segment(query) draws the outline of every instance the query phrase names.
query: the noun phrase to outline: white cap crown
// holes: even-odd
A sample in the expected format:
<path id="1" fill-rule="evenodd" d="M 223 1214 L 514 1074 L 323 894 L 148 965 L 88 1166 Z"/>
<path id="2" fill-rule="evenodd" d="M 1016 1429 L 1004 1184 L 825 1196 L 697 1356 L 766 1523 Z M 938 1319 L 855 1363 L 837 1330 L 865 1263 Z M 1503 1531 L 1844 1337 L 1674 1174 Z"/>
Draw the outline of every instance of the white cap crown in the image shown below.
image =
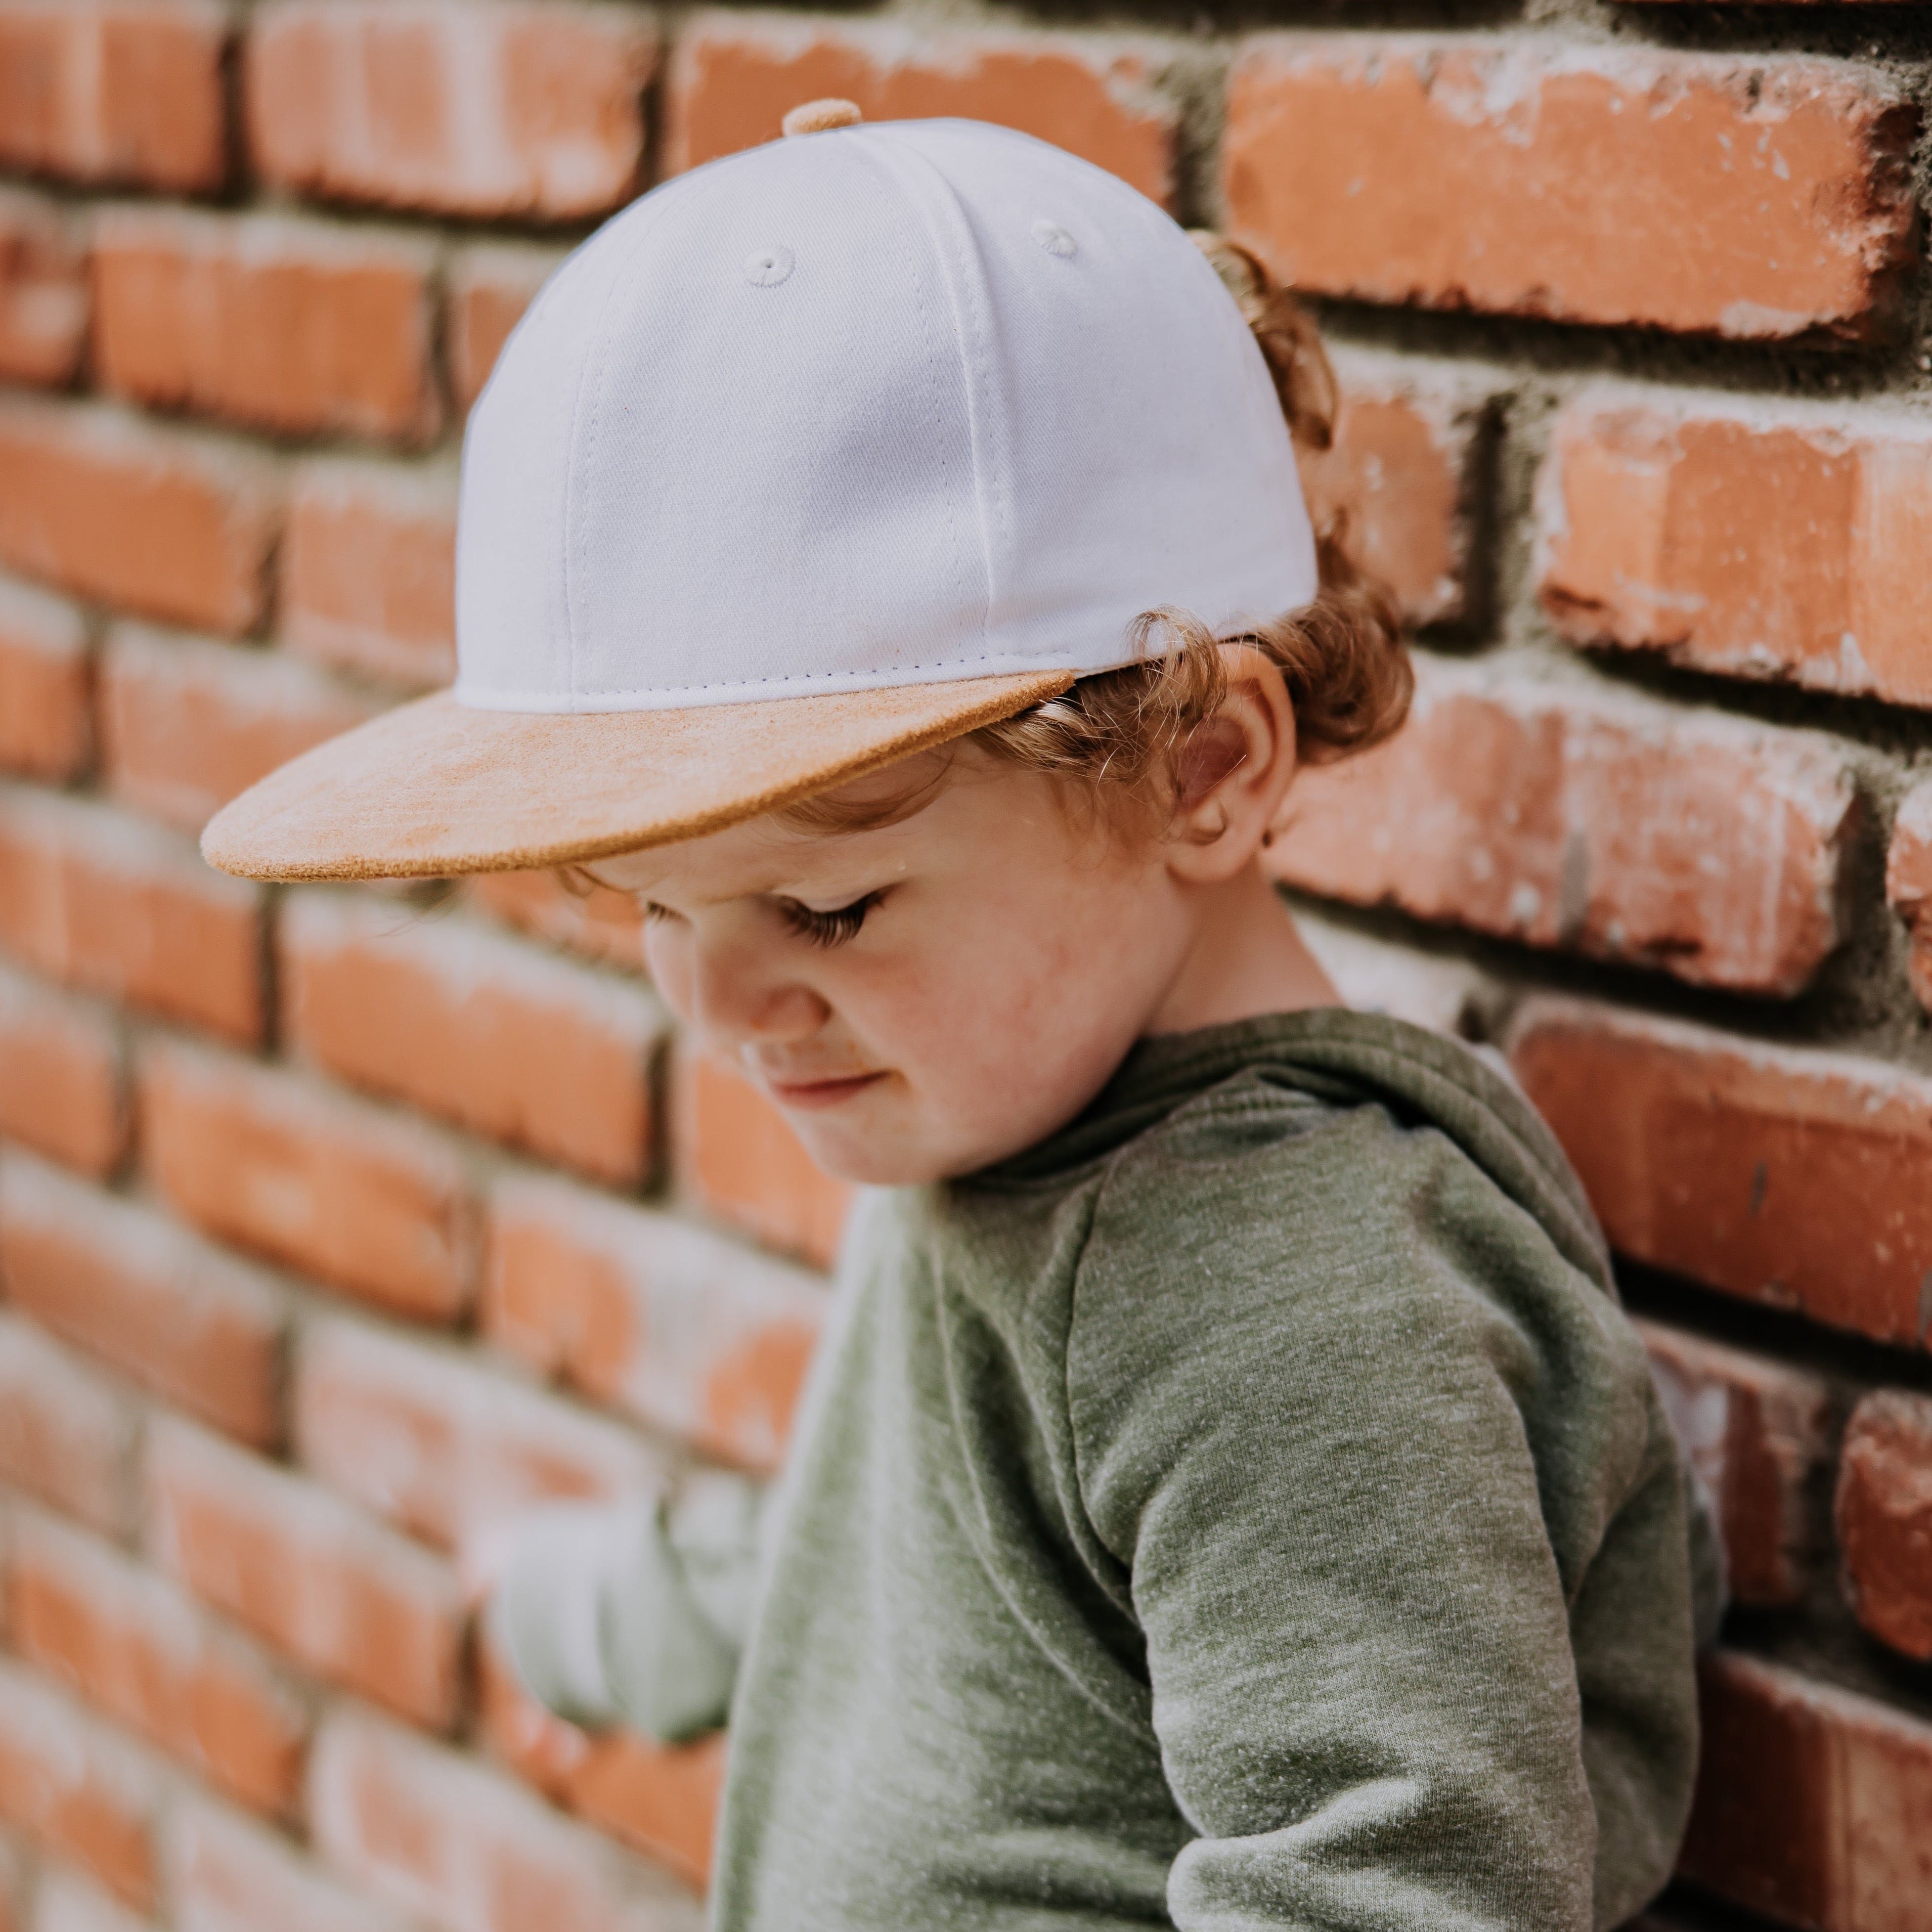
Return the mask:
<path id="1" fill-rule="evenodd" d="M 472 417 L 464 448 L 457 592 L 460 701 L 486 710 L 587 712 L 671 708 L 913 684 L 1037 669 L 1090 674 L 1130 660 L 1133 619 L 1162 605 L 1186 609 L 1222 635 L 1306 604 L 1316 590 L 1313 545 L 1288 436 L 1264 363 L 1232 297 L 1180 227 L 1115 177 L 1032 138 L 975 122 L 928 121 L 848 128 L 781 141 L 705 166 L 652 191 L 607 224 L 566 260 L 513 334 Z"/>

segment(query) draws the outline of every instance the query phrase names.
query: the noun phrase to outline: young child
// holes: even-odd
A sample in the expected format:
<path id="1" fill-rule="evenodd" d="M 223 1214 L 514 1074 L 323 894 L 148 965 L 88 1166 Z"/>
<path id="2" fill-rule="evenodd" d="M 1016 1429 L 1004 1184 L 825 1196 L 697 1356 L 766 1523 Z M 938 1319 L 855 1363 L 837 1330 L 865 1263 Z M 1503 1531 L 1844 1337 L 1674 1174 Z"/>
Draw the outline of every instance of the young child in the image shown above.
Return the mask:
<path id="1" fill-rule="evenodd" d="M 264 878 L 421 876 L 536 865 L 575 868 L 646 900 L 653 979 L 685 1023 L 771 1096 L 826 1170 L 869 1184 L 760 1554 L 744 1492 L 712 1482 L 648 1507 L 556 1510 L 524 1536 L 490 1612 L 530 1688 L 564 1714 L 675 1736 L 732 1722 L 712 1912 L 728 1932 L 1043 1932 L 1050 1927 L 1580 1932 L 1623 1922 L 1665 1882 L 1687 1812 L 1695 1756 L 1692 1519 L 1683 1468 L 1576 1181 L 1514 1088 L 1454 1042 L 1342 1006 L 1258 864 L 1298 767 L 1384 738 L 1403 715 L 1409 674 L 1387 608 L 1309 528 L 1289 432 L 1321 439 L 1332 398 L 1319 348 L 1250 257 L 1193 240 L 1114 178 L 1023 136 L 966 122 L 867 125 L 821 103 L 794 136 L 674 179 L 613 220 L 560 269 L 511 340 L 468 429 L 459 531 L 458 686 L 308 754 L 220 814 L 205 840 L 214 863 Z"/>

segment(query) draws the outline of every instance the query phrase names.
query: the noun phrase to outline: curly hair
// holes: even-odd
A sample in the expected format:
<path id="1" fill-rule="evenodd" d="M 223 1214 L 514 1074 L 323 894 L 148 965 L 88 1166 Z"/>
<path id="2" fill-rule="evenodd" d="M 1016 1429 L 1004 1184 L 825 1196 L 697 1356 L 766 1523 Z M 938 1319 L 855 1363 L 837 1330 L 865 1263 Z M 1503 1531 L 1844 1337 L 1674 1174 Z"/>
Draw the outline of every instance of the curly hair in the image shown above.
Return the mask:
<path id="1" fill-rule="evenodd" d="M 976 730 L 965 740 L 1001 762 L 1069 782 L 1103 809 L 1133 802 L 1160 815 L 1172 807 L 1174 758 L 1195 730 L 1219 710 L 1228 692 L 1223 644 L 1254 646 L 1281 671 L 1294 711 L 1298 754 L 1304 763 L 1328 762 L 1382 741 L 1402 723 L 1412 697 L 1413 676 L 1392 594 L 1350 558 L 1345 518 L 1339 514 L 1316 532 L 1318 592 L 1310 604 L 1234 635 L 1219 638 L 1190 613 L 1164 608 L 1142 614 L 1131 632 L 1136 662 L 1078 680 L 1066 692 Z M 1300 448 L 1322 452 L 1332 444 L 1338 394 L 1335 376 L 1312 320 L 1248 249 L 1207 230 L 1192 236 L 1238 302 L 1264 359 L 1292 439 Z M 870 792 L 866 802 L 808 798 L 778 814 L 800 830 L 856 830 L 892 821 L 923 801 L 944 769 L 942 764 L 898 794 Z"/>

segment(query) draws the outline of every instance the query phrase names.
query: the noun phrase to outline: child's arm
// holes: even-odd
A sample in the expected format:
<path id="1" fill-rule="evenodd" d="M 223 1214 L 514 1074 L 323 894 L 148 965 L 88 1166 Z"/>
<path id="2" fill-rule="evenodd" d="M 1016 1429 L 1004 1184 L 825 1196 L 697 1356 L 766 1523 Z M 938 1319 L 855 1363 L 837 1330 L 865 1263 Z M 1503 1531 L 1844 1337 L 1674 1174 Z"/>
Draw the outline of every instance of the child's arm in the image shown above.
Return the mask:
<path id="1" fill-rule="evenodd" d="M 590 1726 L 623 1721 L 664 1742 L 676 1741 L 724 1722 L 749 1616 L 757 1553 L 758 1501 L 748 1485 L 721 1475 L 689 1482 L 676 1496 L 614 1504 L 560 1504 L 536 1512 L 526 1522 L 491 1596 L 487 1614 L 491 1632 L 526 1690 L 557 1714 Z"/>
<path id="2" fill-rule="evenodd" d="M 1145 1640 L 1154 1726 L 1175 1801 L 1199 1834 L 1172 1866 L 1168 1905 L 1180 1932 L 1256 1932 L 1264 1925 L 1352 1932 L 1426 1924 L 1444 1932 L 1578 1932 L 1622 1922 L 1664 1882 L 1688 1805 L 1696 1740 L 1686 1538 L 1676 1455 L 1633 1337 L 1606 1296 L 1568 1271 L 1532 1222 L 1436 1136 L 1401 1137 L 1384 1117 L 1364 1108 L 1336 1126 L 1239 1159 L 1120 1177 L 1119 1208 L 1102 1208 L 1081 1269 L 1069 1360 L 1072 1416 L 1090 1520 L 1117 1559 Z M 1212 1231 L 1177 1259 L 1174 1229 Z"/>

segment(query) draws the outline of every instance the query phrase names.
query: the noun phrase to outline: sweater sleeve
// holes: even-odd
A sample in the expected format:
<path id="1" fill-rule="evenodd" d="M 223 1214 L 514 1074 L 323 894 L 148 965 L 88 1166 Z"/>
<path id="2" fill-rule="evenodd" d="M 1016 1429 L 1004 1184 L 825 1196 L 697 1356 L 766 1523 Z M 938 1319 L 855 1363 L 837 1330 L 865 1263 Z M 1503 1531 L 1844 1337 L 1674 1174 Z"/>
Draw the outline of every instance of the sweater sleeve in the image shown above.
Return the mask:
<path id="1" fill-rule="evenodd" d="M 1144 1640 L 1154 1727 L 1173 1796 L 1197 1834 L 1170 1868 L 1168 1906 L 1178 1931 L 1586 1932 L 1634 1911 L 1665 1879 L 1687 1802 L 1695 1742 L 1684 1534 L 1673 1446 L 1654 1417 L 1640 1348 L 1606 1293 L 1563 1264 L 1533 1223 L 1438 1134 L 1403 1132 L 1379 1108 L 1360 1108 L 1283 1143 L 1203 1132 L 1209 1156 L 1190 1162 L 1185 1144 L 1114 1176 L 1103 1193 L 1077 1279 L 1069 1357 L 1070 1406 L 1084 1499 L 1096 1534 L 1118 1563 Z M 1636 1834 L 1600 1867 L 1592 1757 L 1613 1758 L 1611 1829 Z M 1614 1749 L 1586 1748 L 1586 1708 L 1598 1696 L 1612 1703 Z M 1610 1630 L 1607 1648 L 1579 1656 L 1571 1610 Z"/>
<path id="2" fill-rule="evenodd" d="M 677 1495 L 614 1504 L 562 1504 L 536 1511 L 518 1540 L 486 1611 L 492 1634 L 526 1690 L 556 1714 L 586 1726 L 626 1723 L 663 1742 L 674 1742 L 724 1723 L 751 1614 L 757 1562 L 759 1502 L 750 1486 L 719 1474 L 690 1482 Z"/>

